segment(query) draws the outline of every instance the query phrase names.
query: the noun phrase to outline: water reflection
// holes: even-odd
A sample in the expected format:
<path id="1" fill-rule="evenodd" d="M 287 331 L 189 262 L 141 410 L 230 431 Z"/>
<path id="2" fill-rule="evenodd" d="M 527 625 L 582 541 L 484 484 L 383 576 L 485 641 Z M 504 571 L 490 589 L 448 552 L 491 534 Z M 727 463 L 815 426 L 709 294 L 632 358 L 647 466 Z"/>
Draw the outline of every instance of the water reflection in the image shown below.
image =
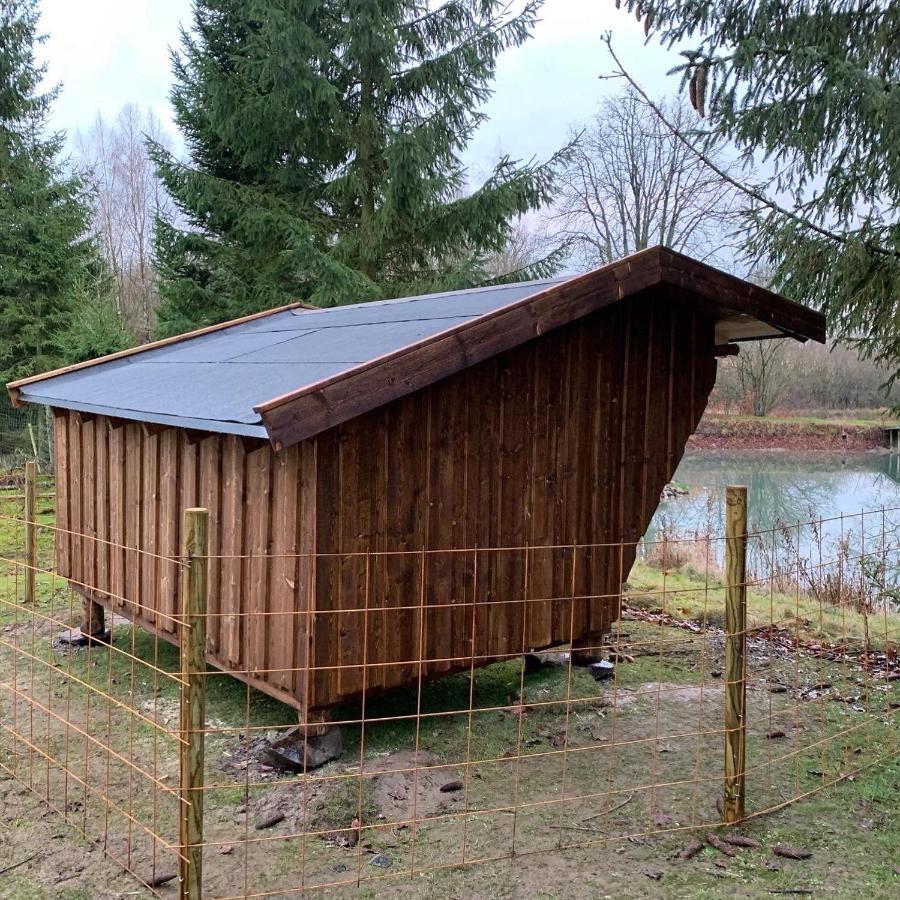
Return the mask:
<path id="1" fill-rule="evenodd" d="M 751 453 L 698 454 L 686 456 L 673 479 L 689 488 L 689 495 L 661 502 L 644 540 L 678 537 L 712 537 L 709 552 L 712 563 L 721 564 L 724 551 L 724 491 L 728 484 L 747 485 L 749 532 L 762 532 L 748 545 L 751 577 L 769 578 L 780 570 L 806 570 L 821 576 L 834 571 L 848 578 L 851 571 L 877 567 L 863 577 L 865 582 L 883 593 L 886 586 L 900 584 L 900 457 L 886 454 L 857 454 L 845 456 L 756 451 Z"/>
<path id="2" fill-rule="evenodd" d="M 663 522 L 682 533 L 698 531 L 722 535 L 724 528 L 724 490 L 729 483 L 748 486 L 748 513 L 751 531 L 771 529 L 776 526 L 822 518 L 858 515 L 862 511 L 870 512 L 900 507 L 900 457 L 886 454 L 858 454 L 840 457 L 829 454 L 796 454 L 757 451 L 752 453 L 699 454 L 685 456 L 673 480 L 689 487 L 689 495 L 662 502 L 645 537 L 652 541 Z"/>

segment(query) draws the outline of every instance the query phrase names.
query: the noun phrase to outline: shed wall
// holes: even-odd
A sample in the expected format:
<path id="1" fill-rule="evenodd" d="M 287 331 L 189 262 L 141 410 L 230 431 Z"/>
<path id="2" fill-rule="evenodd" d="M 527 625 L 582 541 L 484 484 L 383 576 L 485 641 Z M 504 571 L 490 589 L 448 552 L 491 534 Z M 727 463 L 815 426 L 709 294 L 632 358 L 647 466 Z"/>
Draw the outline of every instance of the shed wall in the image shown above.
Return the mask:
<path id="1" fill-rule="evenodd" d="M 526 650 L 599 635 L 617 614 L 618 587 L 631 568 L 635 551 L 614 546 L 555 550 L 560 545 L 634 542 L 643 534 L 705 406 L 715 378 L 713 321 L 684 304 L 644 296 L 610 307 L 280 452 L 228 435 L 205 436 L 63 411 L 57 412 L 58 569 L 110 608 L 173 640 L 178 603 L 178 565 L 163 558 L 178 555 L 182 509 L 198 505 L 210 508 L 209 660 L 299 708 L 328 706 L 361 693 L 366 662 L 365 690 L 385 689 L 472 666 Z M 304 670 L 309 658 L 314 674 L 308 685 Z"/>
<path id="2" fill-rule="evenodd" d="M 117 614 L 128 617 L 169 640 L 176 641 L 179 594 L 178 563 L 166 559 L 180 554 L 182 510 L 196 505 L 210 509 L 210 549 L 207 658 L 216 665 L 237 672 L 259 688 L 294 704 L 304 696 L 309 559 L 314 533 L 311 481 L 315 447 L 301 444 L 276 454 L 267 445 L 230 435 L 208 435 L 202 440 L 180 428 L 150 429 L 136 423 L 57 410 L 55 425 L 57 489 L 57 569 L 76 586 Z"/>
<path id="3" fill-rule="evenodd" d="M 318 437 L 316 610 L 310 705 L 323 706 L 363 691 L 362 659 L 368 663 L 366 691 L 415 682 L 421 658 L 424 677 L 471 667 L 474 646 L 475 665 L 576 639 L 591 642 L 618 614 L 618 592 L 634 561 L 634 546 L 549 549 L 561 545 L 635 542 L 641 537 L 703 411 L 715 379 L 714 322 L 686 305 L 649 294 L 601 311 L 323 433 Z M 443 549 L 478 547 L 479 552 L 439 552 Z M 417 615 L 421 596 L 425 615 Z"/>

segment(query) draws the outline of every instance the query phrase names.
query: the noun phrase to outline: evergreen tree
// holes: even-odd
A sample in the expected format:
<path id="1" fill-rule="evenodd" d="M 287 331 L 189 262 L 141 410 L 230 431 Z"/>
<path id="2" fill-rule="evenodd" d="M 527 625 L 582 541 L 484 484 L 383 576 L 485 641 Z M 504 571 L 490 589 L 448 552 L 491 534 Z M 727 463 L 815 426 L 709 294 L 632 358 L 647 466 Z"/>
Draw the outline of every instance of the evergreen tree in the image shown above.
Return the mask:
<path id="1" fill-rule="evenodd" d="M 91 245 L 85 238 L 88 216 L 80 181 L 65 174 L 59 161 L 64 136 L 46 133 L 46 120 L 57 91 L 38 92 L 45 68 L 35 61 L 34 48 L 38 41 L 36 0 L 0 0 L 0 379 L 5 381 L 58 366 L 65 360 L 60 341 L 71 323 L 78 281 L 96 264 Z"/>
<path id="2" fill-rule="evenodd" d="M 95 358 L 119 351 L 133 345 L 135 341 L 126 329 L 124 318 L 117 305 L 114 283 L 112 277 L 85 277 L 74 285 L 74 308 L 76 312 L 67 328 L 60 336 L 59 347 L 64 362 L 69 363 Z"/>
<path id="3" fill-rule="evenodd" d="M 513 16 L 499 0 L 447 0 L 438 7 L 423 0 L 196 0 L 192 31 L 183 31 L 181 52 L 173 57 L 176 84 L 171 98 L 191 158 L 186 166 L 158 147 L 151 148 L 161 175 L 187 227 L 160 221 L 156 248 L 161 290 L 160 330 L 171 333 L 297 299 L 328 305 L 473 285 L 488 279 L 488 260 L 504 247 L 517 216 L 544 204 L 550 196 L 553 163 L 519 165 L 504 157 L 484 184 L 469 193 L 460 156 L 483 117 L 478 107 L 488 96 L 498 54 L 527 40 L 541 3 L 534 0 Z M 559 254 L 553 253 L 517 277 L 544 275 L 559 262 Z"/>
<path id="4" fill-rule="evenodd" d="M 855 341 L 871 356 L 900 373 L 900 14 L 900 3 L 858 0 L 627 0 L 625 5 L 644 19 L 645 31 L 668 47 L 680 46 L 685 60 L 678 70 L 696 108 L 709 127 L 687 137 L 703 152 L 704 141 L 724 137 L 734 142 L 750 163 L 764 159 L 776 174 L 767 185 L 743 184 L 754 203 L 749 234 L 751 252 L 773 266 L 775 286 L 795 298 L 826 309 L 833 335 Z"/>

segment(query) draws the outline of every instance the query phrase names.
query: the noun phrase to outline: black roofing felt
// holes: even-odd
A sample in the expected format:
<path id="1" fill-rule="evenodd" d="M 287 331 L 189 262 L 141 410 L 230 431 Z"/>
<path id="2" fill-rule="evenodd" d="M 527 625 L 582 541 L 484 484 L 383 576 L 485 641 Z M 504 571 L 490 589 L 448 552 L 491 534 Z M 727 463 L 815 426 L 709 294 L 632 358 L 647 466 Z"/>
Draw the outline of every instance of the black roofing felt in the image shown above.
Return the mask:
<path id="1" fill-rule="evenodd" d="M 177 342 L 22 385 L 19 396 L 22 401 L 147 422 L 266 438 L 267 433 L 253 407 L 275 397 L 313 384 L 535 294 L 567 279 L 561 278 L 315 310 L 290 309 Z"/>

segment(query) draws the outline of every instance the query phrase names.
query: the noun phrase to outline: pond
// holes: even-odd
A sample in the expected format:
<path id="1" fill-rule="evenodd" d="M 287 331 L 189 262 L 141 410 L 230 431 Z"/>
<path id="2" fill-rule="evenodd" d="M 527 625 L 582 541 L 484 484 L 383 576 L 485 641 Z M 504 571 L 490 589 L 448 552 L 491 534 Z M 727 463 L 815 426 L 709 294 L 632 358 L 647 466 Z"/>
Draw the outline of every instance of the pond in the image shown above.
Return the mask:
<path id="1" fill-rule="evenodd" d="M 900 454 L 866 453 L 850 455 L 824 454 L 798 454 L 775 451 L 757 451 L 742 453 L 725 451 L 712 454 L 686 454 L 672 481 L 689 489 L 688 495 L 661 502 L 647 535 L 649 540 L 663 521 L 679 532 L 705 531 L 710 524 L 715 535 L 723 533 L 723 503 L 726 485 L 745 485 L 748 489 L 748 515 L 750 530 L 767 530 L 784 524 L 839 517 L 854 517 L 858 525 L 861 511 L 880 522 L 881 510 L 895 510 L 900 520 Z"/>
<path id="2" fill-rule="evenodd" d="M 689 490 L 686 495 L 661 501 L 644 540 L 711 538 L 709 553 L 712 564 L 721 565 L 724 548 L 724 497 L 726 485 L 745 485 L 748 489 L 748 531 L 760 533 L 749 542 L 749 564 L 751 572 L 762 574 L 781 568 L 813 567 L 821 575 L 835 571 L 846 572 L 878 566 L 878 573 L 868 572 L 867 581 L 878 580 L 881 591 L 900 582 L 900 456 L 885 453 L 839 454 L 799 454 L 776 451 L 725 452 L 688 454 L 682 461 L 672 482 Z"/>

